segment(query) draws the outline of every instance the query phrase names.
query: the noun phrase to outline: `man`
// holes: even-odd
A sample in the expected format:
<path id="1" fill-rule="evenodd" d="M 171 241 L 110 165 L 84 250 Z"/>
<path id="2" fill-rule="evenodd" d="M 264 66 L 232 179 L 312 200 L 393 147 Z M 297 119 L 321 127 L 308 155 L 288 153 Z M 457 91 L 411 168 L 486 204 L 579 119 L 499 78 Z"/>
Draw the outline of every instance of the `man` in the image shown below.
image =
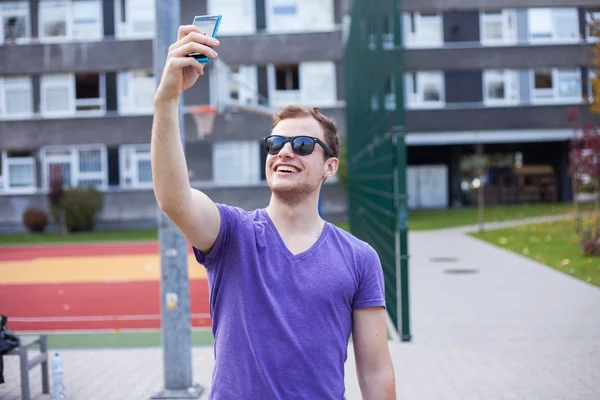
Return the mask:
<path id="1" fill-rule="evenodd" d="M 210 288 L 210 305 L 215 341 L 215 365 L 210 399 L 299 399 L 340 400 L 344 398 L 344 369 L 349 337 L 352 332 L 359 383 L 364 400 L 395 400 L 394 373 L 387 342 L 383 274 L 378 256 L 370 246 L 319 217 L 318 200 L 321 184 L 337 172 L 340 143 L 335 123 L 314 108 L 288 106 L 275 116 L 272 132 L 263 142 L 267 153 L 266 176 L 272 195 L 267 208 L 248 212 L 239 208 L 215 203 L 203 193 L 190 187 L 185 158 L 180 141 L 177 106 L 181 93 L 191 87 L 203 72 L 203 64 L 186 55 L 194 52 L 203 53 L 215 60 L 218 41 L 203 34 L 196 26 L 183 26 L 179 28 L 178 39 L 170 48 L 161 82 L 156 92 L 151 144 L 151 157 L 155 195 L 161 209 L 170 217 L 193 247 L 196 258 L 206 269 Z"/>

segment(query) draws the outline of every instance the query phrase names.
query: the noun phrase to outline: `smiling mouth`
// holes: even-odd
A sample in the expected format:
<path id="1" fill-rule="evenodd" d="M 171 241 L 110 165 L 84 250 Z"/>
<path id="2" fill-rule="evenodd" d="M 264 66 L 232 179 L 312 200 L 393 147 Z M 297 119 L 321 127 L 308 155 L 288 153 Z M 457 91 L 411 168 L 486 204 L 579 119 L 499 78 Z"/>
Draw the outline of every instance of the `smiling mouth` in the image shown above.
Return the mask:
<path id="1" fill-rule="evenodd" d="M 276 172 L 287 173 L 292 174 L 297 173 L 300 171 L 296 168 L 291 166 L 279 166 L 276 170 Z"/>

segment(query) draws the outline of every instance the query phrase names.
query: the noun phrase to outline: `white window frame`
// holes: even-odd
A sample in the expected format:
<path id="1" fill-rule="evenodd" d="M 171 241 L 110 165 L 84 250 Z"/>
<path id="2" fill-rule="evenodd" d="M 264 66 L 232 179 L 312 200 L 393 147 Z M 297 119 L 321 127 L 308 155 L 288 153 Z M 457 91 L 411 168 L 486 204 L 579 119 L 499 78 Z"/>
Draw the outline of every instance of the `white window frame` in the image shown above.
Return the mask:
<path id="1" fill-rule="evenodd" d="M 490 14 L 485 10 L 480 11 L 480 40 L 482 45 L 489 46 L 514 44 L 517 43 L 517 33 L 516 10 L 512 9 L 502 9 L 499 14 Z M 498 39 L 490 39 L 486 38 L 486 28 L 488 23 L 501 23 L 502 27 L 503 38 Z"/>
<path id="2" fill-rule="evenodd" d="M 213 184 L 216 186 L 253 186 L 261 183 L 261 174 L 260 167 L 261 163 L 260 146 L 256 141 L 222 141 L 218 142 L 213 142 L 212 151 Z M 219 179 L 221 168 L 229 170 L 233 169 L 233 175 L 234 179 L 222 180 Z M 222 153 L 242 163 L 239 169 L 228 161 L 221 161 L 220 157 Z"/>
<path id="3" fill-rule="evenodd" d="M 76 80 L 76 73 L 72 74 L 74 89 L 75 113 L 79 116 L 89 116 L 102 115 L 106 113 L 106 86 L 105 73 L 100 72 L 102 73 L 98 73 L 99 77 L 98 81 L 99 83 L 99 98 L 85 99 L 77 99 Z M 97 110 L 76 110 L 80 106 L 98 106 L 101 107 Z"/>
<path id="4" fill-rule="evenodd" d="M 0 174 L 0 194 L 26 194 L 35 193 L 37 190 L 36 161 L 34 157 L 8 157 L 7 152 L 3 150 L 0 154 L 2 160 Z M 10 166 L 16 166 L 18 165 L 23 165 L 30 166 L 32 175 L 31 177 L 32 185 L 25 187 L 19 187 L 13 188 L 10 184 Z"/>
<path id="5" fill-rule="evenodd" d="M 75 115 L 75 79 L 73 74 L 49 74 L 40 76 L 40 111 L 43 116 L 47 118 L 70 116 Z M 53 87 L 67 88 L 69 95 L 69 100 L 68 109 L 64 111 L 50 111 L 47 109 L 49 101 L 47 97 L 46 90 Z M 60 82 L 53 78 L 63 78 Z"/>
<path id="6" fill-rule="evenodd" d="M 492 69 L 494 70 L 484 70 L 482 75 L 483 83 L 483 99 L 484 105 L 494 106 L 497 105 L 516 105 L 520 103 L 519 94 L 519 75 L 517 70 L 504 69 L 498 70 Z M 504 87 L 505 99 L 493 99 L 489 98 L 488 84 L 499 81 L 503 83 Z"/>
<path id="7" fill-rule="evenodd" d="M 403 12 L 404 47 L 411 48 L 431 48 L 442 47 L 444 43 L 443 20 L 441 13 L 431 14 L 433 13 L 426 13 L 425 17 L 422 12 Z M 421 37 L 422 26 L 426 23 L 439 25 L 438 36 L 435 40 L 426 40 Z M 413 16 L 415 32 L 412 32 L 411 13 Z"/>
<path id="8" fill-rule="evenodd" d="M 106 144 L 87 144 L 86 145 L 66 146 L 45 146 L 40 149 L 40 156 L 42 176 L 42 189 L 46 191 L 49 189 L 49 165 L 52 163 L 69 163 L 71 166 L 71 174 L 69 182 L 64 182 L 65 185 L 71 187 L 78 187 L 81 180 L 100 180 L 101 184 L 95 187 L 99 190 L 106 190 L 108 187 L 108 165 Z M 79 165 L 80 151 L 87 151 L 89 150 L 100 150 L 100 155 L 101 171 L 87 172 L 83 172 L 79 171 Z M 48 152 L 60 150 L 69 150 L 69 155 L 48 155 Z"/>
<path id="9" fill-rule="evenodd" d="M 405 73 L 405 88 L 406 108 L 411 108 L 415 109 L 422 108 L 441 108 L 445 106 L 445 75 L 443 71 L 432 71 L 421 71 Z M 425 101 L 424 98 L 423 88 L 425 84 L 430 82 L 434 82 L 440 85 L 440 101 Z M 415 95 L 414 81 L 417 84 L 416 93 Z"/>
<path id="10" fill-rule="evenodd" d="M 119 146 L 119 161 L 120 187 L 130 189 L 147 189 L 153 187 L 153 182 L 140 182 L 138 164 L 139 161 L 151 161 L 150 148 L 150 144 L 138 144 L 136 145 L 123 145 Z"/>
<path id="11" fill-rule="evenodd" d="M 15 44 L 25 44 L 30 42 L 31 38 L 31 23 L 29 9 L 29 1 L 13 1 L 7 2 L 0 3 L 0 45 L 4 44 L 5 40 L 4 33 L 4 16 L 10 16 L 25 17 L 25 30 L 26 34 L 25 38 L 19 38 L 15 40 Z M 20 7 L 10 8 L 17 5 L 18 3 Z M 23 9 L 22 4 L 26 5 Z"/>
<path id="12" fill-rule="evenodd" d="M 71 3 L 70 1 L 46 0 L 41 0 L 39 3 L 38 30 L 39 34 L 38 35 L 39 41 L 43 43 L 50 43 L 70 41 L 72 36 L 73 17 Z M 66 8 L 65 9 L 65 36 L 45 36 L 44 27 L 44 10 L 43 4 L 47 4 Z"/>
<path id="13" fill-rule="evenodd" d="M 146 78 L 152 81 L 152 96 L 147 107 L 137 107 L 135 100 L 136 96 L 142 95 L 135 92 L 135 79 L 136 81 L 135 73 L 139 70 L 131 70 L 127 71 L 121 71 L 117 73 L 118 109 L 119 114 L 124 115 L 150 115 L 154 112 L 153 100 L 156 84 L 154 76 Z"/>
<path id="14" fill-rule="evenodd" d="M 125 40 L 130 39 L 154 39 L 156 32 L 156 19 L 154 15 L 155 4 L 155 0 L 144 0 L 135 5 L 142 5 L 144 9 L 141 14 L 139 8 L 133 8 L 131 0 L 114 0 L 115 20 L 115 35 L 117 39 Z M 135 24 L 143 24 L 147 26 L 151 25 L 151 29 L 147 31 L 134 31 Z M 121 5 L 121 1 L 125 1 L 126 15 L 126 22 L 121 22 L 122 16 Z M 184 23 L 192 23 L 193 15 L 189 21 Z"/>
<path id="15" fill-rule="evenodd" d="M 265 0 L 266 29 L 268 33 L 276 33 L 323 32 L 329 32 L 336 29 L 334 14 L 334 0 Z M 286 12 L 275 13 L 276 9 Z"/>
<path id="16" fill-rule="evenodd" d="M 33 114 L 33 85 L 30 76 L 16 76 L 13 78 L 21 79 L 25 78 L 25 82 L 14 82 L 14 80 L 6 77 L 4 78 L 0 77 L 0 119 L 8 120 L 17 119 L 25 119 L 30 118 Z M 8 87 L 12 88 L 23 89 L 28 92 L 30 103 L 30 111 L 27 112 L 8 114 L 6 105 L 8 104 L 6 92 Z"/>
<path id="17" fill-rule="evenodd" d="M 530 100 L 532 104 L 575 104 L 583 102 L 581 79 L 581 68 L 551 68 L 553 87 L 550 89 L 535 89 L 535 69 L 530 69 L 530 91 L 531 95 Z M 579 81 L 577 87 L 578 91 L 577 96 L 569 98 L 563 98 L 559 97 L 559 84 L 560 78 L 565 75 L 578 78 Z M 552 94 L 552 97 L 544 98 L 536 98 L 535 95 L 541 91 L 545 91 Z"/>
<path id="18" fill-rule="evenodd" d="M 234 5 L 232 9 L 230 0 L 224 7 L 222 0 L 208 0 L 207 8 L 210 15 L 220 14 L 228 16 L 222 20 L 219 29 L 219 36 L 227 36 L 250 35 L 256 33 L 256 23 L 255 0 L 238 0 L 240 4 Z"/>
<path id="19" fill-rule="evenodd" d="M 580 41 L 579 28 L 579 18 L 577 8 L 530 8 L 527 15 L 528 19 L 528 38 L 530 43 L 535 44 L 545 44 L 568 43 L 575 43 Z M 551 19 L 550 23 L 551 27 L 549 33 L 551 37 L 536 38 L 532 36 L 532 25 L 531 21 L 532 17 L 531 14 L 536 11 L 541 11 L 550 12 Z M 564 12 L 570 12 L 576 21 L 577 29 L 577 35 L 573 38 L 562 38 L 558 37 L 558 24 L 564 24 Z"/>

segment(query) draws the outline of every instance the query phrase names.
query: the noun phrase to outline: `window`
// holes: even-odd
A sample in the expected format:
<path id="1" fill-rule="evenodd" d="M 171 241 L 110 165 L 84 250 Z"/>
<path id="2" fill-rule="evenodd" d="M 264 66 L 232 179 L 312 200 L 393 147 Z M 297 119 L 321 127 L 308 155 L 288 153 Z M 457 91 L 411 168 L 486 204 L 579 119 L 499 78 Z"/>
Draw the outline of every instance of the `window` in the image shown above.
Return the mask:
<path id="1" fill-rule="evenodd" d="M 407 99 L 406 106 L 412 108 L 419 108 L 440 107 L 445 104 L 444 79 L 444 74 L 440 71 L 428 71 L 426 72 L 407 73 L 405 76 L 406 98 Z"/>
<path id="2" fill-rule="evenodd" d="M 153 103 L 156 85 L 154 75 L 151 70 L 134 70 L 132 71 L 124 71 L 118 73 L 118 104 L 119 112 L 123 114 L 136 113 L 153 113 Z"/>
<path id="3" fill-rule="evenodd" d="M 337 94 L 336 71 L 334 62 L 326 61 L 322 62 L 304 62 L 300 64 L 299 69 L 300 80 L 299 84 L 300 96 L 300 103 L 324 107 L 333 106 L 337 105 Z"/>
<path id="4" fill-rule="evenodd" d="M 140 38 L 154 38 L 155 34 L 155 0 L 114 0 L 115 14 L 115 21 L 116 37 L 121 39 Z M 181 22 L 184 23 L 191 23 L 193 18 L 191 16 L 189 22 Z"/>
<path id="5" fill-rule="evenodd" d="M 82 114 L 96 114 L 105 112 L 105 78 L 104 74 L 92 73 L 78 73 L 74 74 L 55 74 L 42 76 L 41 83 L 41 110 L 43 115 L 48 116 L 58 116 L 71 115 L 75 113 Z"/>
<path id="6" fill-rule="evenodd" d="M 105 96 L 104 92 L 105 85 L 104 78 L 104 74 L 92 73 L 77 73 L 75 76 L 75 80 L 76 108 L 77 112 L 87 111 L 104 112 L 105 108 Z"/>
<path id="7" fill-rule="evenodd" d="M 265 0 L 266 13 L 266 27 L 269 32 L 308 32 L 331 31 L 335 28 L 333 0 Z"/>
<path id="8" fill-rule="evenodd" d="M 41 113 L 46 116 L 63 115 L 68 115 L 73 113 L 75 109 L 74 100 L 74 83 L 71 74 L 54 74 L 52 75 L 43 75 L 40 80 L 41 90 Z"/>
<path id="9" fill-rule="evenodd" d="M 593 104 L 597 107 L 600 107 L 600 70 L 590 69 L 588 75 L 588 93 L 589 103 Z"/>
<path id="10" fill-rule="evenodd" d="M 101 1 L 97 0 L 75 0 L 73 3 L 73 19 L 72 38 L 79 40 L 100 40 L 103 38 L 102 7 Z"/>
<path id="11" fill-rule="evenodd" d="M 217 142 L 213 144 L 213 180 L 216 185 L 234 185 L 255 184 L 260 182 L 261 171 L 260 162 L 260 147 L 258 143 L 254 141 L 229 141 L 225 142 Z"/>
<path id="12" fill-rule="evenodd" d="M 258 104 L 257 71 L 256 66 L 246 65 L 241 65 L 237 66 L 230 66 L 229 87 L 229 99 L 242 105 L 254 105 Z"/>
<path id="13" fill-rule="evenodd" d="M 292 65 L 269 65 L 269 87 L 271 88 L 269 97 L 271 105 L 276 106 L 283 106 L 289 104 L 300 102 L 300 99 L 299 65 L 296 64 Z"/>
<path id="14" fill-rule="evenodd" d="M 40 40 L 48 42 L 53 41 L 79 40 L 84 41 L 100 40 L 103 36 L 101 0 L 77 0 L 71 1 L 41 0 L 39 6 L 39 31 Z"/>
<path id="15" fill-rule="evenodd" d="M 36 166 L 34 157 L 12 156 L 5 151 L 0 154 L 0 193 L 31 193 L 36 191 Z"/>
<path id="16" fill-rule="evenodd" d="M 516 14 L 515 10 L 490 10 L 481 12 L 480 16 L 481 42 L 485 45 L 497 45 L 515 43 L 517 39 L 516 24 Z"/>
<path id="17" fill-rule="evenodd" d="M 404 14 L 404 29 L 405 47 L 438 47 L 443 45 L 443 39 L 442 18 L 441 14 L 431 13 L 410 12 Z"/>
<path id="18" fill-rule="evenodd" d="M 72 187 L 78 187 L 93 186 L 104 190 L 108 184 L 107 154 L 105 145 L 83 145 L 81 146 L 49 146 L 40 148 L 40 152 L 42 175 L 42 185 L 44 189 L 48 189 L 51 179 L 60 176 L 65 186 Z"/>
<path id="19" fill-rule="evenodd" d="M 0 43 L 5 44 L 15 44 L 27 42 L 30 36 L 29 13 L 29 1 L 15 1 L 11 2 L 4 2 L 0 3 Z"/>
<path id="20" fill-rule="evenodd" d="M 540 68 L 532 71 L 533 77 L 532 102 L 577 102 L 581 101 L 581 71 L 577 68 L 570 69 L 558 68 Z"/>
<path id="21" fill-rule="evenodd" d="M 150 153 L 150 145 L 123 145 L 119 147 L 119 153 L 120 185 L 124 188 L 152 188 L 152 175 Z"/>
<path id="22" fill-rule="evenodd" d="M 217 14 L 228 16 L 222 20 L 219 27 L 219 36 L 251 34 L 256 32 L 255 0 L 208 0 L 208 14 L 214 15 Z"/>
<path id="23" fill-rule="evenodd" d="M 384 104 L 384 109 L 391 111 L 396 109 L 395 81 L 395 76 L 391 75 L 386 81 L 385 87 Z"/>
<path id="24" fill-rule="evenodd" d="M 492 105 L 501 104 L 515 104 L 519 102 L 518 79 L 518 74 L 516 70 L 485 70 L 483 74 L 483 95 L 484 103 Z"/>
<path id="25" fill-rule="evenodd" d="M 529 36 L 530 42 L 538 43 L 549 42 L 565 42 L 578 41 L 580 37 L 578 12 L 576 8 L 536 8 L 528 10 L 528 14 Z"/>
<path id="26" fill-rule="evenodd" d="M 26 118 L 31 116 L 33 112 L 32 83 L 30 77 L 7 77 L 3 78 L 0 78 L 0 117 L 7 119 L 18 118 Z"/>
<path id="27" fill-rule="evenodd" d="M 382 48 L 385 50 L 392 50 L 395 46 L 394 32 L 393 15 L 386 15 L 383 19 L 383 23 Z"/>
<path id="28" fill-rule="evenodd" d="M 586 37 L 588 41 L 595 42 L 600 41 L 600 8 L 598 9 L 594 9 L 586 11 Z"/>

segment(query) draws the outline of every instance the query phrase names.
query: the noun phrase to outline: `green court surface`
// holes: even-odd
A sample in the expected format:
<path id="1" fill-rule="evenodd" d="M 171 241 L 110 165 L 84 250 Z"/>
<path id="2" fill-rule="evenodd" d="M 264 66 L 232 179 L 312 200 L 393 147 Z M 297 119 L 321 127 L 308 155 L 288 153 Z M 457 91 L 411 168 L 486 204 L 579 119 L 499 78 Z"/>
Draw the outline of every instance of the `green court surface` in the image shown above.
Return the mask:
<path id="1" fill-rule="evenodd" d="M 159 347 L 162 345 L 161 341 L 162 331 L 123 331 L 121 332 L 91 332 L 47 333 L 48 337 L 48 345 L 50 349 L 81 349 L 104 348 L 125 348 L 148 347 Z M 213 337 L 210 329 L 196 329 L 192 331 L 192 346 L 211 346 L 213 343 Z M 22 336 L 36 335 L 33 333 L 22 334 Z"/>

